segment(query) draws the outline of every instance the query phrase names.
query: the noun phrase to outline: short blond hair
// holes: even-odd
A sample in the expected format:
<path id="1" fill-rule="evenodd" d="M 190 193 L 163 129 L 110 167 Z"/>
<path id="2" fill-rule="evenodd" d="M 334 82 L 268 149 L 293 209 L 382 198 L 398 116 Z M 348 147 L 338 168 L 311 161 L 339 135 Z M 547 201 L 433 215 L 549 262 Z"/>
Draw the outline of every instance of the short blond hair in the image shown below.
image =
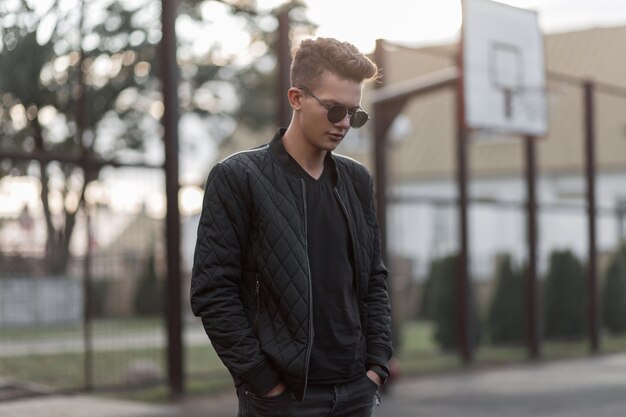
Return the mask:
<path id="1" fill-rule="evenodd" d="M 312 89 L 316 87 L 323 73 L 327 71 L 345 79 L 352 80 L 359 83 L 374 80 L 379 77 L 379 70 L 375 63 L 373 62 L 353 45 L 347 42 L 342 42 L 333 38 L 317 38 L 304 40 L 292 50 L 292 61 L 290 75 L 291 87 L 297 87 L 304 86 Z"/>

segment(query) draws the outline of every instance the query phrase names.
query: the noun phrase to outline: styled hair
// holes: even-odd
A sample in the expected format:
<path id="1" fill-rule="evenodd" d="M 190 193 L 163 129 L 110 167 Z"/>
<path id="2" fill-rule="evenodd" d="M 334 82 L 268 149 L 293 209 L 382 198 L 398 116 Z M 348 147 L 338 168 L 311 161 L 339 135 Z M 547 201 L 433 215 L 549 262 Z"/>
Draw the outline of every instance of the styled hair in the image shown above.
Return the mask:
<path id="1" fill-rule="evenodd" d="M 329 72 L 342 78 L 358 82 L 376 80 L 379 76 L 379 71 L 376 65 L 353 45 L 347 42 L 342 42 L 332 38 L 318 38 L 304 40 L 292 50 L 292 61 L 290 75 L 291 87 L 305 86 L 312 89 L 316 87 L 324 72 Z"/>

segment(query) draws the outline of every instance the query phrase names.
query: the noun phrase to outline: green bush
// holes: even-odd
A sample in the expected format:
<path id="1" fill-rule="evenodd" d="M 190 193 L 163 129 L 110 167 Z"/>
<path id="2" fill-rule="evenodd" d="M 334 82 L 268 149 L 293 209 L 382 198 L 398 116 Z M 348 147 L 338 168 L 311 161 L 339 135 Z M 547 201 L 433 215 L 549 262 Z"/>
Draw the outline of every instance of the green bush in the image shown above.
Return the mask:
<path id="1" fill-rule="evenodd" d="M 515 267 L 512 261 L 511 256 L 507 254 L 499 257 L 497 261 L 495 287 L 488 309 L 487 320 L 491 342 L 495 345 L 513 344 L 525 341 L 525 306 L 526 292 L 524 276 L 521 270 Z"/>
<path id="2" fill-rule="evenodd" d="M 626 243 L 624 243 L 611 259 L 604 277 L 603 297 L 602 302 L 604 324 L 612 334 L 621 334 L 626 333 Z"/>
<path id="3" fill-rule="evenodd" d="M 91 312 L 95 318 L 103 318 L 107 316 L 106 306 L 109 295 L 109 277 L 104 279 L 96 280 L 92 282 L 91 291 L 92 295 L 91 300 Z"/>
<path id="4" fill-rule="evenodd" d="M 581 338 L 585 333 L 585 321 L 586 301 L 584 272 L 582 264 L 570 250 L 554 251 L 550 257 L 549 269 L 544 286 L 544 312 L 545 334 L 546 338 Z"/>
<path id="5" fill-rule="evenodd" d="M 135 292 L 134 303 L 136 314 L 140 316 L 153 316 L 162 314 L 163 310 L 162 295 L 162 291 L 158 281 L 155 266 L 155 259 L 153 254 L 151 254 L 146 261 L 145 271 L 139 281 Z"/>
<path id="6" fill-rule="evenodd" d="M 423 284 L 420 299 L 418 314 L 418 318 L 430 321 L 434 319 L 435 315 L 434 311 L 435 309 L 435 299 L 433 295 L 433 290 L 435 287 L 435 277 L 440 275 L 439 269 L 441 268 L 442 263 L 442 259 L 433 259 L 430 264 L 428 277 Z"/>
<path id="7" fill-rule="evenodd" d="M 425 301 L 435 325 L 435 339 L 442 350 L 451 350 L 458 347 L 459 325 L 458 327 L 459 309 L 457 280 L 457 256 L 453 255 L 436 260 L 432 264 L 429 280 L 432 280 L 431 287 L 428 292 L 428 297 Z M 470 339 L 474 346 L 478 343 L 480 331 L 476 306 L 470 284 Z"/>

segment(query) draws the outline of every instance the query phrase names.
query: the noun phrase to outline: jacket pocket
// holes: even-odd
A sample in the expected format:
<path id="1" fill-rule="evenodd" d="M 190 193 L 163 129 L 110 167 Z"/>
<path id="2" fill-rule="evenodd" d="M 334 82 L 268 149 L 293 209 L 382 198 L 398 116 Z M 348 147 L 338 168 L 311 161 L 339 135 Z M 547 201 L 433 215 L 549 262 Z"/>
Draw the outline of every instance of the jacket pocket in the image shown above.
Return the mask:
<path id="1" fill-rule="evenodd" d="M 255 276 L 256 277 L 255 284 L 255 309 L 253 317 L 252 326 L 253 331 L 258 335 L 258 323 L 260 314 L 261 300 L 260 298 L 261 294 L 261 285 L 259 273 L 257 272 Z"/>

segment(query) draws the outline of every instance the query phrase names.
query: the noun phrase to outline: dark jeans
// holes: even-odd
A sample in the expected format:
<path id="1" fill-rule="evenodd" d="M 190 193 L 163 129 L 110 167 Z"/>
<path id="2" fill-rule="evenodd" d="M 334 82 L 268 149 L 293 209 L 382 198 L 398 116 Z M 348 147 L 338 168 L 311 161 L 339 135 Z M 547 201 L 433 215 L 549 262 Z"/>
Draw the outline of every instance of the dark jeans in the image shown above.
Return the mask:
<path id="1" fill-rule="evenodd" d="M 261 398 L 248 391 L 243 386 L 236 389 L 239 400 L 239 408 L 238 417 L 371 417 L 374 405 L 379 405 L 378 386 L 365 375 L 361 378 L 348 384 L 321 386 L 308 386 L 303 402 L 297 401 L 289 389 L 276 397 L 268 398 Z"/>

